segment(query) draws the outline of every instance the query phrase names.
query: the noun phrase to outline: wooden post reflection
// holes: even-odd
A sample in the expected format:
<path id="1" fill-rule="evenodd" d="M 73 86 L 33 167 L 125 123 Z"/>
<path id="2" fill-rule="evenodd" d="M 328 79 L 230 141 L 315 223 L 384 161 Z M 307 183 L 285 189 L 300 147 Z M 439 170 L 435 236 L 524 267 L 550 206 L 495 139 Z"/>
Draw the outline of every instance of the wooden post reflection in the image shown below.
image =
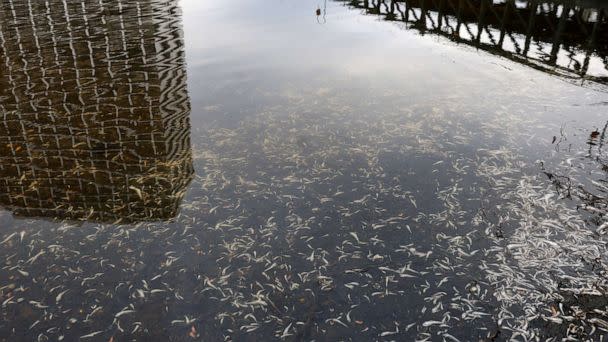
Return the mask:
<path id="1" fill-rule="evenodd" d="M 495 2 L 491 0 L 392 0 L 389 5 L 382 6 L 373 4 L 371 9 L 367 0 L 334 0 L 347 1 L 351 7 L 366 8 L 366 13 L 382 15 L 388 20 L 401 20 L 423 33 L 428 32 L 444 36 L 457 42 L 471 45 L 493 54 L 497 54 L 537 69 L 568 78 L 584 76 L 585 80 L 608 83 L 608 24 L 606 20 L 605 9 L 608 5 L 601 2 L 593 3 L 603 8 L 588 8 L 583 5 L 572 7 L 559 2 L 548 0 L 539 0 Z M 590 67 L 597 64 L 604 65 L 603 71 Z M 506 44 L 505 40 L 510 40 L 513 44 Z M 402 13 L 397 19 L 396 12 Z M 594 75 L 588 75 L 591 69 Z"/>

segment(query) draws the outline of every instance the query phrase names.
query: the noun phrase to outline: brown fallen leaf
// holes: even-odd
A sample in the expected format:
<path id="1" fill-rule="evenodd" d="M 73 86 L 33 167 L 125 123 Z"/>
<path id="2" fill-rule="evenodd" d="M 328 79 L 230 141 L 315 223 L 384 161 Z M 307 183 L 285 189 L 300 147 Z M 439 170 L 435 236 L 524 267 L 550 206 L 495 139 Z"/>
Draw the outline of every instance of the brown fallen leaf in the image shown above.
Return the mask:
<path id="1" fill-rule="evenodd" d="M 557 308 L 553 305 L 550 306 L 550 308 L 552 313 L 552 317 L 553 315 L 554 317 L 558 315 L 559 312 L 558 312 Z"/>
<path id="2" fill-rule="evenodd" d="M 193 326 L 192 325 L 190 332 L 189 331 L 189 335 L 191 338 L 195 338 L 199 337 L 199 335 L 195 327 Z"/>

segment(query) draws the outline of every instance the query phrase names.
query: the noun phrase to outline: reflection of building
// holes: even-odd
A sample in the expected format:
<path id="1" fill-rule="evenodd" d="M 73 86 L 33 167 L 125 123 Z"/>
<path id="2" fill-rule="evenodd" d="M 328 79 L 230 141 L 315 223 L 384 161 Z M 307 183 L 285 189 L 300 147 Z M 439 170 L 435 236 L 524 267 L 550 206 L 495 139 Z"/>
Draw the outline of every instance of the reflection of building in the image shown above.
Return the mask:
<path id="1" fill-rule="evenodd" d="M 586 79 L 603 88 L 608 84 L 608 2 L 599 0 L 400 0 L 335 0 L 356 8 L 364 9 L 366 13 L 385 16 L 386 20 L 404 22 L 423 33 L 442 35 L 456 42 L 470 45 L 552 74 L 575 80 Z"/>
<path id="2" fill-rule="evenodd" d="M 175 0 L 96 0 L 62 1 L 0 0 L 0 204 L 19 215 L 102 220 L 137 220 L 170 218 L 174 216 L 193 173 L 189 132 L 189 106 L 180 16 Z"/>

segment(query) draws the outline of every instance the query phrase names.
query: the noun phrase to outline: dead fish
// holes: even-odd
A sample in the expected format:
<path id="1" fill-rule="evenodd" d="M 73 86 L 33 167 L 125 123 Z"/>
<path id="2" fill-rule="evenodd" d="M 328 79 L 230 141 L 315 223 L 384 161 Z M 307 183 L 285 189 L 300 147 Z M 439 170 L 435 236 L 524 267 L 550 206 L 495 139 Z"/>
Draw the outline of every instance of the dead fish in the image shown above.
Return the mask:
<path id="1" fill-rule="evenodd" d="M 55 299 L 56 303 L 60 302 L 63 297 L 66 293 L 70 291 L 69 289 L 67 290 L 66 290 L 58 294 Z"/>
<path id="2" fill-rule="evenodd" d="M 80 339 L 85 339 L 94 337 L 99 335 L 103 333 L 103 331 L 96 331 L 98 332 L 94 332 L 83 336 L 80 336 Z"/>
<path id="3" fill-rule="evenodd" d="M 608 233 L 608 222 L 605 222 L 597 228 L 596 232 L 601 235 Z"/>
<path id="4" fill-rule="evenodd" d="M 115 315 L 115 318 L 118 318 L 122 316 L 135 313 L 137 311 L 128 309 L 126 310 L 121 311 Z"/>

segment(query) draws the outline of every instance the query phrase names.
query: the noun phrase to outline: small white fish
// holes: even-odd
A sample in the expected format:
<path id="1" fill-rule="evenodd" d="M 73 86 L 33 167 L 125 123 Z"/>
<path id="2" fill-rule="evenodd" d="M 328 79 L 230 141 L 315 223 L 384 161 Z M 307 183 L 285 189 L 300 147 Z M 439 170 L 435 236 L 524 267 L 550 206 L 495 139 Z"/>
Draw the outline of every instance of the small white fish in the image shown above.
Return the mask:
<path id="1" fill-rule="evenodd" d="M 604 234 L 608 233 L 608 222 L 605 222 L 597 228 L 596 232 L 599 234 Z"/>
<path id="2" fill-rule="evenodd" d="M 440 321 L 439 321 L 429 320 L 431 321 L 427 321 L 422 324 L 423 327 L 427 327 L 435 325 L 443 325 L 444 323 Z"/>
<path id="3" fill-rule="evenodd" d="M 58 303 L 63 297 L 66 293 L 70 291 L 69 289 L 67 290 L 66 290 L 60 293 L 56 296 L 56 303 Z"/>
<path id="4" fill-rule="evenodd" d="M 12 233 L 14 234 L 11 234 L 6 238 L 2 241 L 1 240 L 0 244 L 3 244 L 7 242 L 12 239 L 16 234 L 17 236 L 17 233 Z"/>
<path id="5" fill-rule="evenodd" d="M 80 339 L 83 339 L 90 338 L 94 337 L 103 333 L 103 331 L 96 331 L 98 332 L 91 333 L 87 335 L 81 336 Z"/>
<path id="6" fill-rule="evenodd" d="M 143 194 L 141 190 L 133 186 L 129 186 L 129 189 L 134 190 L 138 196 L 141 200 L 144 200 Z"/>
<path id="7" fill-rule="evenodd" d="M 284 330 L 281 336 L 280 337 L 280 338 L 284 338 L 293 335 L 288 333 L 290 328 L 291 328 L 292 324 L 291 322 Z"/>
<path id="8" fill-rule="evenodd" d="M 445 341 L 445 338 L 449 339 L 455 342 L 460 342 L 460 340 L 455 337 L 454 336 L 447 333 L 442 333 L 442 335 L 444 338 Z"/>
<path id="9" fill-rule="evenodd" d="M 44 252 L 46 251 L 42 250 L 34 256 L 29 259 L 26 263 L 32 264 L 42 255 L 46 253 Z"/>
<path id="10" fill-rule="evenodd" d="M 354 232 L 349 232 L 349 234 L 355 238 L 357 242 L 357 243 L 361 243 L 360 242 L 358 235 Z"/>
<path id="11" fill-rule="evenodd" d="M 124 315 L 131 314 L 137 312 L 134 310 L 124 310 L 120 312 L 115 315 L 115 318 L 118 318 Z"/>

